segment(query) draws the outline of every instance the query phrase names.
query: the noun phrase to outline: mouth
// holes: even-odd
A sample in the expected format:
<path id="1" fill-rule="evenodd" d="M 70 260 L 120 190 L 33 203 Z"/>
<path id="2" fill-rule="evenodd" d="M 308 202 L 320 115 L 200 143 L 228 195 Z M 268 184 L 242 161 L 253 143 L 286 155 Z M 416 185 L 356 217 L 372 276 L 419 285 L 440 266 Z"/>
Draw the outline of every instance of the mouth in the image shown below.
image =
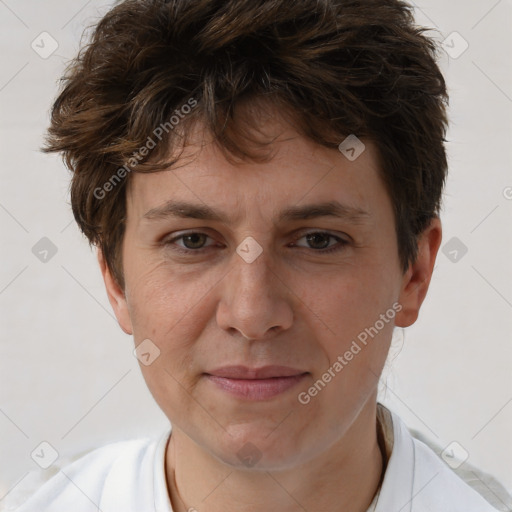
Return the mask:
<path id="1" fill-rule="evenodd" d="M 267 400 L 282 394 L 299 384 L 310 373 L 299 369 L 281 366 L 269 366 L 261 368 L 250 368 L 242 366 L 231 366 L 216 369 L 204 375 L 218 389 L 236 397 L 248 400 Z"/>

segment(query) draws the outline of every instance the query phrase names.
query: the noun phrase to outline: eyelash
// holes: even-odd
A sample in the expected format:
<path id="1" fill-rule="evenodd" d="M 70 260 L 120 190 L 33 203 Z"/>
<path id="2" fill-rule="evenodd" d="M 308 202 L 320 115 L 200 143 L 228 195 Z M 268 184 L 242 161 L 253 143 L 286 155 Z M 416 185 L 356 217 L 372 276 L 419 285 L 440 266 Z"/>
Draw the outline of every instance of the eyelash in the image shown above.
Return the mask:
<path id="1" fill-rule="evenodd" d="M 326 249 L 310 249 L 316 253 L 327 254 L 337 252 L 343 249 L 349 242 L 328 232 L 318 231 L 312 231 L 301 235 L 301 236 L 294 239 L 295 242 L 309 235 L 315 235 L 317 234 L 326 235 L 330 238 L 337 240 L 338 244 Z M 204 235 L 209 238 L 211 238 L 206 233 L 198 232 L 189 232 L 163 242 L 163 246 L 171 246 L 177 241 L 193 235 Z M 200 253 L 209 247 L 196 249 L 191 249 L 185 248 L 175 245 L 171 250 L 184 254 Z M 306 247 L 300 247 L 306 249 Z"/>

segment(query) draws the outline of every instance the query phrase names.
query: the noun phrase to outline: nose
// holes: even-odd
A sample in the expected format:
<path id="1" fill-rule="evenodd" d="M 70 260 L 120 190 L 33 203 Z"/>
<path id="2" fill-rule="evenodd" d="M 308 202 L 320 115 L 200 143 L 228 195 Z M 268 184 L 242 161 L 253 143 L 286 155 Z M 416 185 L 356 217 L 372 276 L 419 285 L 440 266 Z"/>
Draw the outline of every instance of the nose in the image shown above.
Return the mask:
<path id="1" fill-rule="evenodd" d="M 217 325 L 231 334 L 239 333 L 248 340 L 263 340 L 275 335 L 289 328 L 293 321 L 293 294 L 282 278 L 278 274 L 271 264 L 269 251 L 264 250 L 256 260 L 248 263 L 236 253 L 233 256 L 232 268 L 221 282 L 221 295 L 217 311 Z"/>

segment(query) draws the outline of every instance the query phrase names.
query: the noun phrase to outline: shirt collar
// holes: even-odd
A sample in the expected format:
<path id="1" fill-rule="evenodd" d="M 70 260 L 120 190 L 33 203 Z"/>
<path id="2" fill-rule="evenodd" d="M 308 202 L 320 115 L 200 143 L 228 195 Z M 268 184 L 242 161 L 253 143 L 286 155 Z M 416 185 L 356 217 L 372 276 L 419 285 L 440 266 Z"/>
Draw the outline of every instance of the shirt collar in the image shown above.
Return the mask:
<path id="1" fill-rule="evenodd" d="M 414 452 L 413 441 L 404 424 L 396 414 L 388 409 L 383 405 L 377 402 L 377 421 L 379 426 L 378 433 L 379 443 L 385 454 L 385 472 L 378 497 L 375 512 L 410 512 L 412 505 L 412 493 L 414 477 Z M 171 429 L 168 429 L 160 438 L 155 455 L 154 484 L 154 499 L 156 512 L 173 512 L 166 479 L 165 462 L 166 447 L 170 438 Z"/>
<path id="2" fill-rule="evenodd" d="M 172 428 L 168 428 L 160 438 L 157 447 L 155 455 L 154 482 L 154 504 L 156 512 L 173 512 L 172 505 L 170 501 L 169 492 L 166 475 L 166 450 L 170 437 Z"/>
<path id="3" fill-rule="evenodd" d="M 395 413 L 379 403 L 377 407 L 377 416 L 385 443 L 387 458 L 387 463 L 384 477 L 378 498 L 375 512 L 411 512 L 412 508 L 415 460 L 413 440 L 403 422 Z"/>

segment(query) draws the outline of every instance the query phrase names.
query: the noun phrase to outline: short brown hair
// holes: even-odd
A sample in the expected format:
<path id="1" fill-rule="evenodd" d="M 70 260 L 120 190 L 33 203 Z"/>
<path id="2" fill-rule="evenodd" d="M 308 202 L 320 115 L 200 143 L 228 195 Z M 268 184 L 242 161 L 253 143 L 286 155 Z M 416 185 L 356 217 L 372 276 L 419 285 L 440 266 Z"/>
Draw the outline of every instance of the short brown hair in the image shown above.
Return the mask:
<path id="1" fill-rule="evenodd" d="M 144 166 L 177 144 L 180 137 L 168 122 L 174 113 L 193 98 L 197 106 L 179 127 L 181 133 L 196 120 L 202 120 L 224 152 L 242 159 L 255 158 L 239 126 L 250 121 L 235 113 L 242 102 L 264 99 L 281 111 L 291 113 L 296 130 L 323 146 L 334 148 L 350 133 L 375 142 L 378 151 L 382 177 L 394 206 L 399 256 L 404 272 L 417 255 L 417 237 L 438 214 L 448 165 L 444 145 L 447 126 L 446 107 L 448 100 L 445 82 L 436 62 L 438 48 L 434 40 L 424 34 L 427 28 L 415 26 L 411 5 L 399 0 L 126 0 L 113 7 L 95 26 L 90 43 L 84 45 L 63 76 L 63 87 L 53 106 L 45 151 L 60 151 L 73 174 L 71 182 L 71 203 L 74 217 L 91 244 L 99 246 L 116 281 L 124 289 L 122 250 L 126 216 L 126 187 L 131 175 L 118 169 L 151 172 L 156 167 Z M 156 148 L 142 159 L 138 153 L 159 126 L 166 126 Z M 98 192 L 109 180 L 108 193 L 98 199 Z M 125 179 L 117 186 L 111 181 L 116 172 Z M 134 168 L 134 154 L 141 162 Z"/>

